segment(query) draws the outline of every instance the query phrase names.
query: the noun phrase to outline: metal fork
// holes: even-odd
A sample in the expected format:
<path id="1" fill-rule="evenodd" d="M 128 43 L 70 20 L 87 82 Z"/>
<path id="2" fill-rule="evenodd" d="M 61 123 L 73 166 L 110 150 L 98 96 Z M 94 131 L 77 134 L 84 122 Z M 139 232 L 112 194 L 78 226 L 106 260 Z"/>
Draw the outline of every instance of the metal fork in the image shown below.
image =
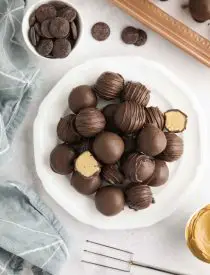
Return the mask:
<path id="1" fill-rule="evenodd" d="M 84 249 L 84 253 L 87 254 L 96 256 L 101 257 L 107 260 L 108 259 L 113 260 L 111 261 L 116 261 L 121 264 L 128 266 L 127 268 L 116 267 L 109 265 L 104 264 L 83 259 L 81 262 L 92 265 L 98 266 L 103 268 L 107 268 L 112 270 L 130 273 L 132 265 L 133 266 L 139 267 L 155 271 L 161 272 L 165 274 L 176 275 L 190 275 L 178 272 L 167 269 L 165 269 L 150 265 L 141 263 L 133 260 L 134 258 L 134 253 L 131 252 L 126 250 L 121 249 L 107 245 L 96 242 L 90 241 L 91 240 L 86 240 L 86 244 L 94 245 L 100 249 L 100 251 L 105 248 L 109 250 L 109 255 L 105 254 L 102 252 L 97 252 L 92 250 L 86 249 Z M 121 257 L 113 256 L 110 255 L 111 251 L 115 253 L 122 253 L 125 255 L 127 255 L 127 259 Z"/>

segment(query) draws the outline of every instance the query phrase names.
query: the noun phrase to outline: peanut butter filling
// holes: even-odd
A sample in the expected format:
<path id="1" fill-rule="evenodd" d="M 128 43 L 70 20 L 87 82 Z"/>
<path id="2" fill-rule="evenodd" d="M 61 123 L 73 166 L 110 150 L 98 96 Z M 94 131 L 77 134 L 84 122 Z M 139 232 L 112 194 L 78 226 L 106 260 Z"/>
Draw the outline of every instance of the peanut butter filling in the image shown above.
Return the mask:
<path id="1" fill-rule="evenodd" d="M 193 254 L 198 258 L 203 261 L 209 263 L 210 263 L 210 205 L 208 205 L 202 209 L 194 215 L 186 229 L 186 238 L 188 246 Z"/>
<path id="2" fill-rule="evenodd" d="M 187 120 L 187 116 L 182 112 L 178 110 L 171 110 L 165 113 L 165 125 L 166 129 L 170 132 L 183 132 L 186 128 Z"/>

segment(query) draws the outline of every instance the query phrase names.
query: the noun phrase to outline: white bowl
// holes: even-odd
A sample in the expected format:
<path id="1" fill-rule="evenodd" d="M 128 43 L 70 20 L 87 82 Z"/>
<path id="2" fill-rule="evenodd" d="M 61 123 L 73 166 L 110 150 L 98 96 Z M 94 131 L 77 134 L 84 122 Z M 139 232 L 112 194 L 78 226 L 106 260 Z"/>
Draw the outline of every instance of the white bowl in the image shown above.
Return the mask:
<path id="1" fill-rule="evenodd" d="M 22 23 L 22 31 L 25 43 L 31 51 L 32 53 L 39 57 L 50 60 L 57 60 L 60 58 L 51 58 L 45 57 L 41 55 L 37 52 L 35 48 L 30 41 L 28 33 L 29 33 L 30 26 L 29 25 L 29 19 L 32 13 L 40 6 L 47 3 L 52 2 L 52 0 L 42 0 L 40 1 L 39 1 L 35 4 L 30 7 L 29 7 L 24 16 Z M 82 29 L 83 31 L 82 25 L 82 21 L 80 15 L 80 14 L 77 8 L 69 3 L 69 1 L 65 0 L 60 1 L 63 2 L 67 4 L 68 6 L 72 7 L 77 11 L 79 23 L 79 35 L 77 39 L 76 43 L 73 48 L 69 55 L 66 57 L 60 59 L 65 59 L 69 58 L 77 47 L 82 35 Z"/>

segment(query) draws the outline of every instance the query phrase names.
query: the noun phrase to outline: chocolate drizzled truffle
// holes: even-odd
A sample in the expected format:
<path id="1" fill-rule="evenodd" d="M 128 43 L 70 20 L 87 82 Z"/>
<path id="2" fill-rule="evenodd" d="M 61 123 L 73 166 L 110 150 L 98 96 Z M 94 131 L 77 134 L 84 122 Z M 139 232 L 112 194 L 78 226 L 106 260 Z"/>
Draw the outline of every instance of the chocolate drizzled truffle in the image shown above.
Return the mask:
<path id="1" fill-rule="evenodd" d="M 75 123 L 77 131 L 83 136 L 86 137 L 90 137 L 94 136 L 102 131 L 105 127 L 106 123 L 104 115 L 103 116 L 102 112 L 95 108 L 88 108 L 81 110 L 77 116 L 76 115 L 76 119 Z"/>
<path id="2" fill-rule="evenodd" d="M 127 135 L 122 137 L 125 144 L 125 153 L 134 153 L 132 152 L 136 151 L 136 136 L 131 134 L 132 135 Z"/>
<path id="3" fill-rule="evenodd" d="M 123 192 L 119 188 L 112 186 L 106 186 L 108 187 L 104 187 L 98 190 L 95 197 L 95 201 L 96 207 L 100 213 L 101 212 L 103 215 L 108 216 L 113 216 L 118 214 L 124 209 L 125 201 Z"/>
<path id="4" fill-rule="evenodd" d="M 101 175 L 104 180 L 109 183 L 114 185 L 121 184 L 122 184 L 124 180 L 124 176 L 123 175 L 119 170 L 118 166 L 116 165 L 107 165 L 102 168 L 102 170 Z"/>
<path id="5" fill-rule="evenodd" d="M 92 150 L 92 146 L 94 139 L 92 138 L 83 138 L 82 140 L 76 143 L 72 144 L 71 145 L 73 149 L 74 149 L 76 153 L 80 155 L 81 154 L 85 152 L 86 151 L 90 151 Z"/>
<path id="6" fill-rule="evenodd" d="M 59 139 L 65 142 L 70 143 L 78 142 L 81 138 L 81 137 L 77 132 L 75 128 L 75 120 L 76 116 L 71 114 L 60 119 L 60 120 L 57 127 L 57 134 Z"/>
<path id="7" fill-rule="evenodd" d="M 168 181 L 169 175 L 169 170 L 167 165 L 165 161 L 160 160 L 156 159 L 155 162 L 155 170 L 152 176 L 148 180 L 143 183 L 153 187 L 157 187 L 163 185 Z"/>
<path id="8" fill-rule="evenodd" d="M 109 131 L 113 132 L 117 132 L 117 128 L 115 124 L 114 117 L 116 111 L 118 107 L 118 104 L 110 104 L 105 107 L 104 107 L 102 111 L 105 117 L 106 121 L 106 130 Z"/>
<path id="9" fill-rule="evenodd" d="M 143 182 L 151 177 L 154 172 L 155 168 L 155 161 L 147 156 L 136 153 L 132 153 L 134 154 L 130 154 L 127 159 L 123 164 L 123 171 L 127 179 L 128 178 L 131 182 L 135 182 L 139 183 Z"/>
<path id="10" fill-rule="evenodd" d="M 147 124 L 141 131 L 138 136 L 137 139 L 137 151 L 141 153 L 143 153 L 150 156 L 156 156 L 162 152 L 166 147 L 167 141 L 164 132 L 163 132 L 152 124 Z"/>
<path id="11" fill-rule="evenodd" d="M 126 202 L 129 207 L 130 208 L 136 211 L 145 209 L 149 207 L 153 202 L 153 198 L 151 190 L 149 186 L 145 185 L 134 184 L 130 184 L 127 189 L 125 193 L 125 196 Z"/>
<path id="12" fill-rule="evenodd" d="M 146 123 L 151 124 L 152 124 L 158 128 L 162 130 L 163 130 L 165 122 L 164 116 L 162 112 L 160 111 L 158 107 L 150 107 L 145 109 L 146 113 Z"/>
<path id="13" fill-rule="evenodd" d="M 68 145 L 64 144 L 59 144 L 61 145 L 57 145 L 51 153 L 50 158 L 50 165 L 51 167 L 54 172 L 62 175 L 66 175 L 70 174 L 73 170 L 73 163 L 76 156 L 74 150 L 69 147 Z"/>
<path id="14" fill-rule="evenodd" d="M 103 132 L 97 136 L 93 144 L 93 151 L 98 160 L 104 163 L 105 164 L 115 164 L 121 157 L 124 151 L 124 143 L 121 137 L 114 133 L 110 132 Z"/>
<path id="15" fill-rule="evenodd" d="M 123 77 L 119 74 L 111 72 L 105 72 L 99 77 L 94 87 L 95 90 L 98 96 L 106 100 L 111 100 L 116 98 L 119 97 L 120 94 L 123 89 L 124 85 L 124 81 Z"/>
<path id="16" fill-rule="evenodd" d="M 115 123 L 119 129 L 123 132 L 127 133 L 131 133 L 136 132 L 142 128 L 145 122 L 146 118 L 145 112 L 144 108 L 137 104 L 138 103 L 132 102 L 127 101 L 119 105 L 114 116 Z"/>
<path id="17" fill-rule="evenodd" d="M 89 178 L 93 176 L 98 175 L 101 171 L 101 167 L 97 160 L 94 157 L 89 151 L 87 151 L 83 153 L 76 159 L 75 164 L 75 171 L 76 171 L 84 177 Z"/>
<path id="18" fill-rule="evenodd" d="M 167 145 L 165 149 L 161 154 L 156 157 L 167 162 L 171 162 L 176 161 L 183 155 L 184 149 L 184 144 L 182 139 L 177 135 L 173 133 L 167 133 L 166 131 L 165 135 L 167 140 Z"/>
<path id="19" fill-rule="evenodd" d="M 99 175 L 95 175 L 91 177 L 87 177 L 89 178 L 83 176 L 79 173 L 78 172 L 74 172 L 71 178 L 71 183 L 74 188 L 80 193 L 85 195 L 89 195 L 93 194 L 97 191 L 101 184 L 101 180 Z"/>
<path id="20" fill-rule="evenodd" d="M 145 86 L 140 83 L 136 82 L 127 82 L 123 91 L 121 95 L 122 95 L 122 99 L 125 101 L 133 101 L 141 105 L 142 106 L 147 106 L 148 103 L 150 99 L 150 92 Z"/>
<path id="21" fill-rule="evenodd" d="M 86 85 L 82 85 L 73 89 L 69 96 L 68 103 L 69 101 L 69 107 L 74 113 L 78 113 L 81 110 L 90 107 L 96 107 L 97 103 L 97 98 L 94 92 L 90 86 Z"/>

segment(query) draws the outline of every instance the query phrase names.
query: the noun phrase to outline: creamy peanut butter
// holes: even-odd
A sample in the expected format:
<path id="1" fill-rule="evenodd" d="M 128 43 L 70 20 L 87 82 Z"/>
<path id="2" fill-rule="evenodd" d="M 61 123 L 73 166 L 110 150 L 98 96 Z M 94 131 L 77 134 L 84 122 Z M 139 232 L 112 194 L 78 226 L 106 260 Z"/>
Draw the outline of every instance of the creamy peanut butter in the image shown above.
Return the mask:
<path id="1" fill-rule="evenodd" d="M 193 254 L 198 258 L 203 261 L 209 263 L 210 263 L 210 205 L 207 205 L 207 206 L 203 208 L 193 216 L 188 225 L 186 229 L 186 238 L 188 246 Z"/>

